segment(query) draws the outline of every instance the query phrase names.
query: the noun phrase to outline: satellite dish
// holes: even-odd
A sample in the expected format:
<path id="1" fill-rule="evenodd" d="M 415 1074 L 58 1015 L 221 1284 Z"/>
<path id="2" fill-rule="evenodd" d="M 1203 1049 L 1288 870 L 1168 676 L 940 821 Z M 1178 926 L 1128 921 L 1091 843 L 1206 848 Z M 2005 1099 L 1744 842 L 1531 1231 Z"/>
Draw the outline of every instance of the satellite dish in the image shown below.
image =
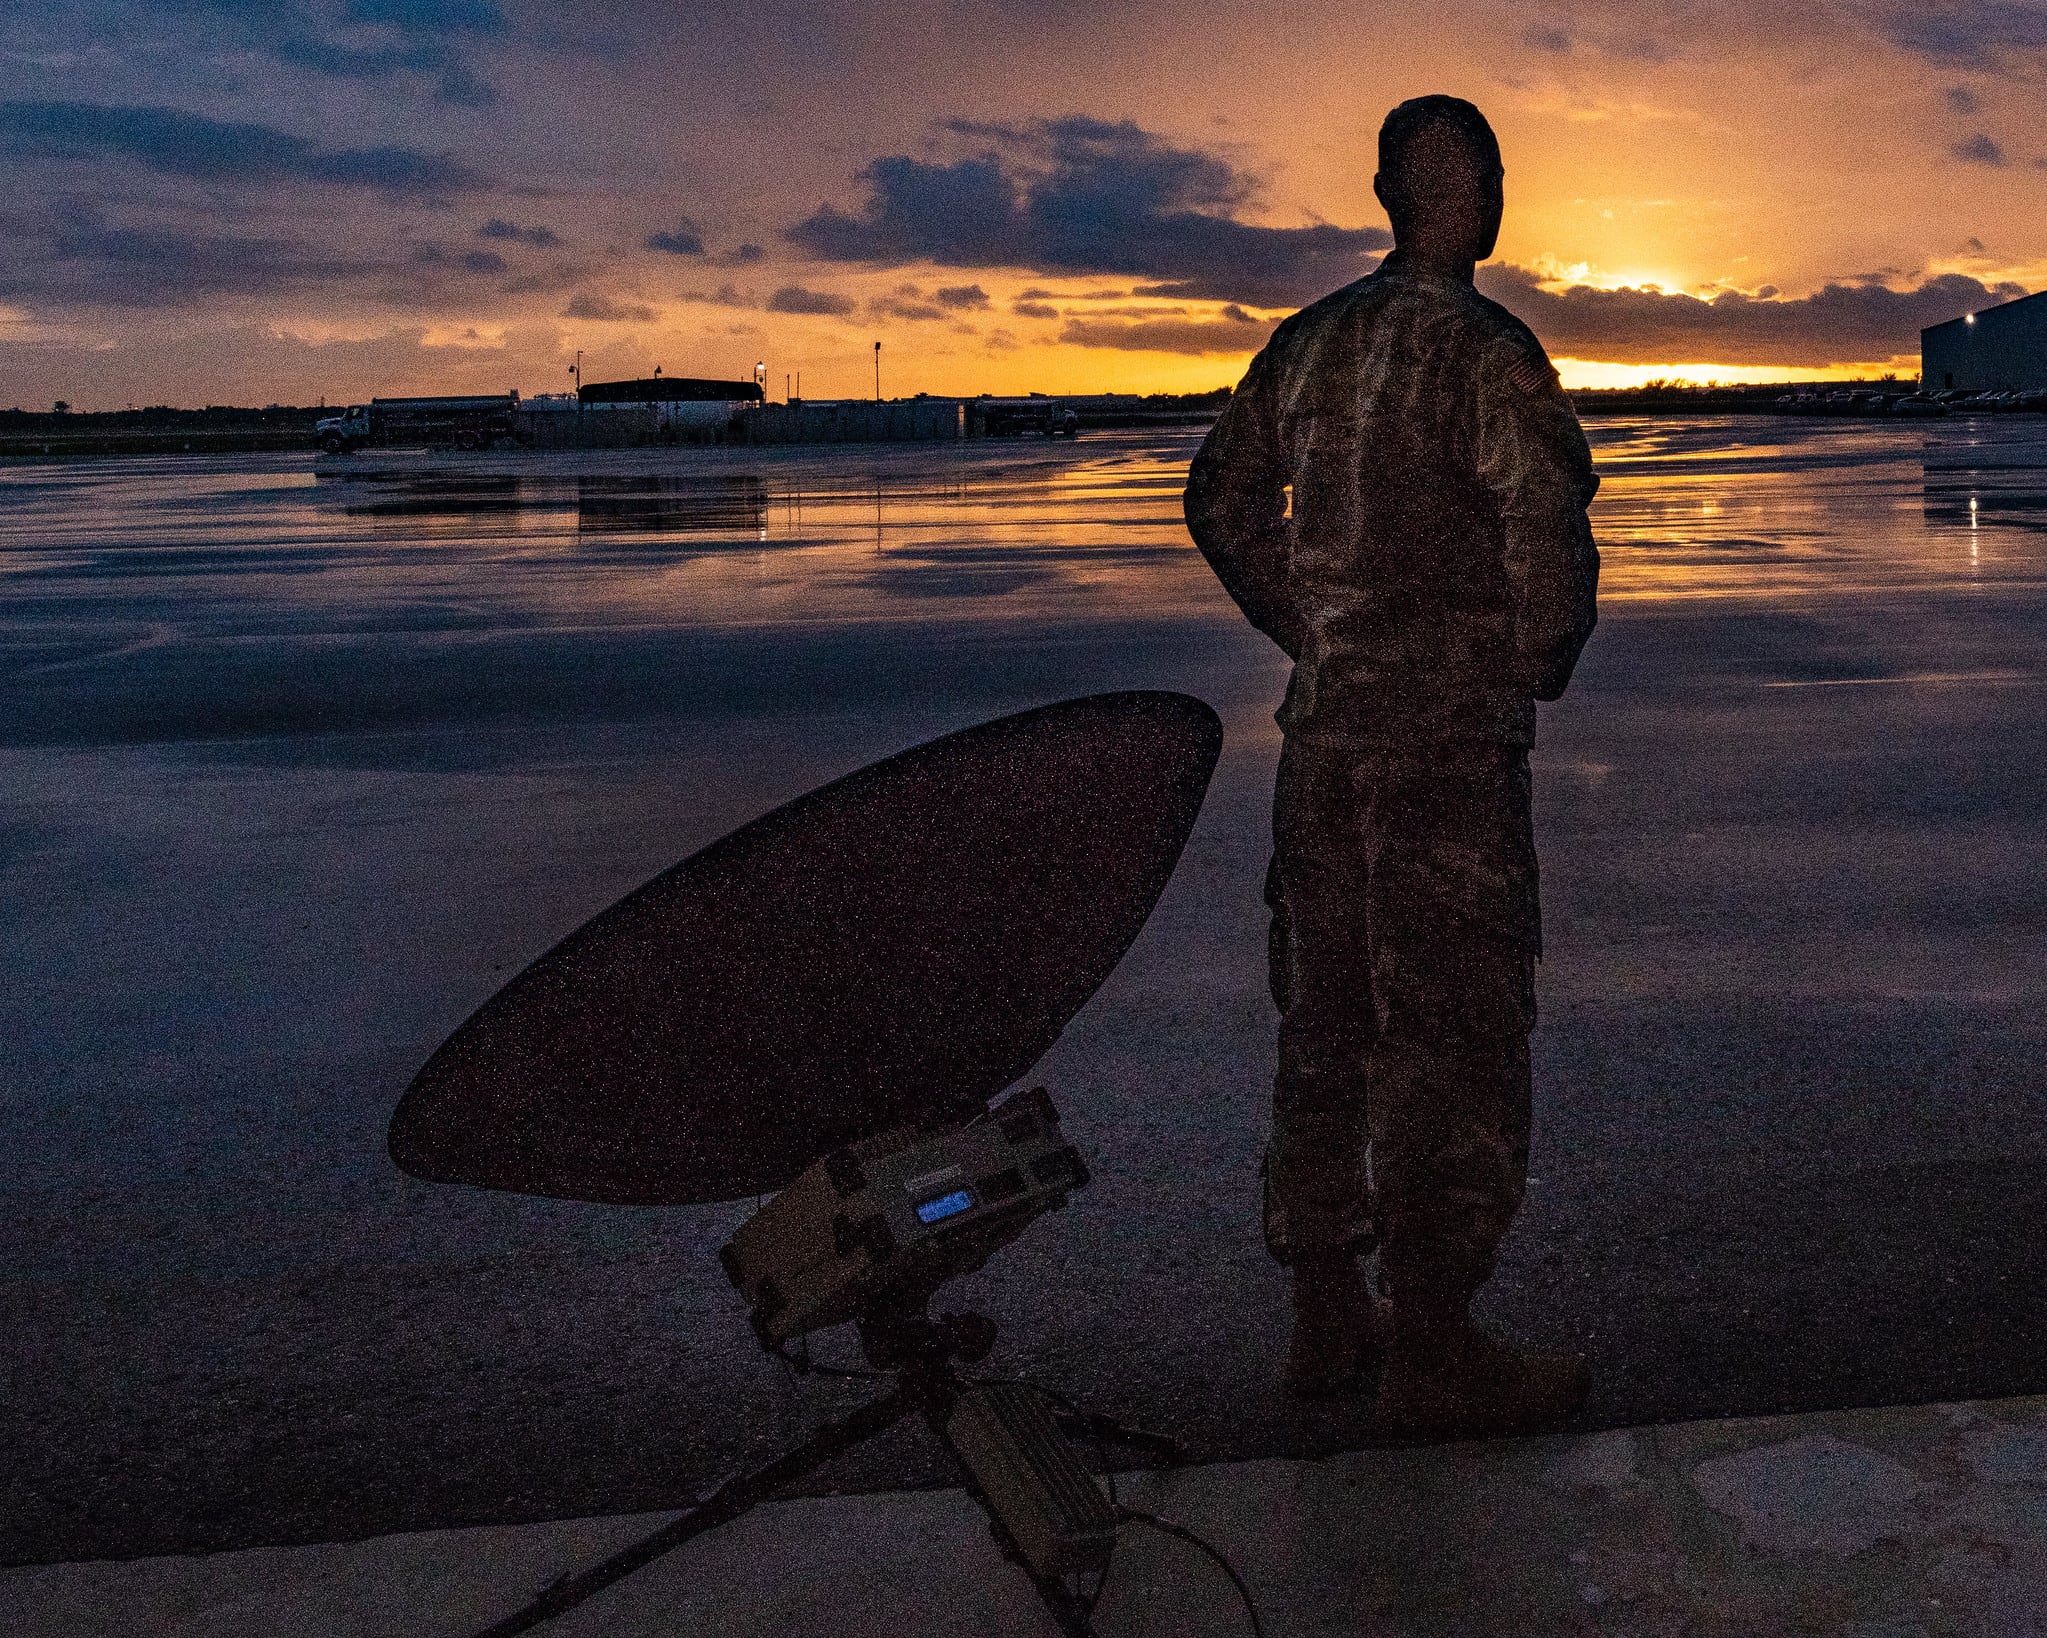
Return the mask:
<path id="1" fill-rule="evenodd" d="M 968 1118 L 1030 1068 L 1107 977 L 1146 921 L 1188 838 L 1221 748 L 1221 724 L 1210 707 L 1187 694 L 1127 691 L 1072 700 L 988 722 L 875 763 L 778 808 L 676 865 L 589 921 L 505 985 L 435 1052 L 405 1093 L 390 1124 L 389 1149 L 398 1166 L 424 1179 L 607 1203 L 675 1206 L 774 1191 L 831 1150 L 900 1126 Z"/>

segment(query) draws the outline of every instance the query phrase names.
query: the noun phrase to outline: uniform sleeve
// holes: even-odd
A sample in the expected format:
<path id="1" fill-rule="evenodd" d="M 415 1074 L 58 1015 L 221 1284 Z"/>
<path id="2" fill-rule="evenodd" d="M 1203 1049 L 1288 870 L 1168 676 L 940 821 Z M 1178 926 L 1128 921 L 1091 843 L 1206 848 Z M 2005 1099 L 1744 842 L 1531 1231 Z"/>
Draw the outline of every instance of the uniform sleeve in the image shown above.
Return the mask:
<path id="1" fill-rule="evenodd" d="M 1515 616 L 1515 639 L 1528 692 L 1538 700 L 1555 700 L 1565 691 L 1580 653 L 1595 625 L 1599 559 L 1585 512 L 1598 486 L 1582 428 L 1546 357 L 1531 338 L 1503 337 L 1491 343 L 1481 356 L 1478 389 L 1478 467 L 1481 480 L 1496 502 L 1504 525 L 1506 570 Z"/>
<path id="2" fill-rule="evenodd" d="M 1250 622 L 1292 657 L 1298 657 L 1303 625 L 1288 586 L 1290 539 L 1285 514 L 1288 473 L 1278 446 L 1272 391 L 1273 369 L 1269 347 L 1256 357 L 1193 461 L 1184 497 L 1185 519 L 1196 546 Z"/>

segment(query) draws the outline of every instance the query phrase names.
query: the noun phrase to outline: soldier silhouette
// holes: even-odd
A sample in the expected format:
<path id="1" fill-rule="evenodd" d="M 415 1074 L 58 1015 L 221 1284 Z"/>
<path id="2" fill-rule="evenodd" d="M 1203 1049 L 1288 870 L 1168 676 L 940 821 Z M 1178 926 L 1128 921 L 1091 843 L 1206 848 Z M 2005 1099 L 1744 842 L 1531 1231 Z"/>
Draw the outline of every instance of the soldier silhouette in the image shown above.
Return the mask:
<path id="1" fill-rule="evenodd" d="M 1377 1411 L 1390 1426 L 1433 1435 L 1503 1431 L 1561 1420 L 1582 1402 L 1589 1378 L 1583 1359 L 1530 1352 L 1474 1324 L 1468 1311 L 1525 1192 L 1531 1101 L 1529 1051 L 1540 928 L 1528 761 L 1537 701 L 1560 697 L 1594 623 L 1598 560 L 1585 512 L 1597 486 L 1583 432 L 1540 343 L 1522 323 L 1473 288 L 1474 266 L 1492 253 L 1503 214 L 1503 169 L 1493 130 L 1470 102 L 1434 95 L 1398 105 L 1381 127 L 1375 192 L 1390 216 L 1396 246 L 1376 271 L 1287 319 L 1259 354 L 1193 463 L 1184 501 L 1192 538 L 1245 615 L 1296 662 L 1279 720 L 1284 736 L 1273 815 L 1271 987 L 1281 1015 L 1265 1192 L 1265 1241 L 1294 1277 L 1294 1318 L 1286 1386 L 1307 1396 L 1354 1390 L 1377 1371 Z M 1377 1249 L 1381 1302 L 1359 1267 Z"/>

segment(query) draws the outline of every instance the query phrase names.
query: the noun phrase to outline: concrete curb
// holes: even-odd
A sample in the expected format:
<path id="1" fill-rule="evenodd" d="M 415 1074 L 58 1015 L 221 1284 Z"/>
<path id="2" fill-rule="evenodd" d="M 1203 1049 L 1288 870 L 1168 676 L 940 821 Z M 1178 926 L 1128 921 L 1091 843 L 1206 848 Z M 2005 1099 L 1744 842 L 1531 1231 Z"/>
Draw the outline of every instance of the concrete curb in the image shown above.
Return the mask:
<path id="1" fill-rule="evenodd" d="M 1693 1423 L 1464 1446 L 1368 1451 L 1321 1461 L 1264 1460 L 1121 1477 L 1124 1499 L 1195 1529 L 1228 1555 L 1251 1586 L 1271 1635 L 1397 1634 L 1404 1638 L 1839 1634 L 1854 1638 L 2040 1638 L 2047 1626 L 2047 1397 Z M 505 1614 L 541 1585 L 651 1529 L 663 1514 L 421 1533 L 330 1545 L 0 1570 L 0 1628 L 15 1638 L 385 1638 L 457 1638 Z M 555 1638 L 717 1634 L 762 1638 L 1051 1633 L 1021 1574 L 998 1559 L 979 1515 L 959 1490 L 800 1499 L 773 1505 L 661 1561 L 545 1630 Z M 1103 1638 L 1221 1638 L 1250 1630 L 1224 1576 L 1187 1545 L 1135 1527 L 1126 1532 L 1096 1621 Z"/>

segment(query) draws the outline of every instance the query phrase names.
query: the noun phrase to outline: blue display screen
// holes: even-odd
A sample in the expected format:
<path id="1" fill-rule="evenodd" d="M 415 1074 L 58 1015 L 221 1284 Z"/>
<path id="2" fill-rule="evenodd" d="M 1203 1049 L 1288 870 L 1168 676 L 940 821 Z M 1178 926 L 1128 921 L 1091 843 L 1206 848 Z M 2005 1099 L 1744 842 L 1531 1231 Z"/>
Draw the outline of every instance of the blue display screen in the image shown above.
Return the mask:
<path id="1" fill-rule="evenodd" d="M 915 1209 L 919 1220 L 926 1225 L 933 1224 L 967 1210 L 975 1203 L 969 1191 L 962 1189 L 917 1205 Z"/>

